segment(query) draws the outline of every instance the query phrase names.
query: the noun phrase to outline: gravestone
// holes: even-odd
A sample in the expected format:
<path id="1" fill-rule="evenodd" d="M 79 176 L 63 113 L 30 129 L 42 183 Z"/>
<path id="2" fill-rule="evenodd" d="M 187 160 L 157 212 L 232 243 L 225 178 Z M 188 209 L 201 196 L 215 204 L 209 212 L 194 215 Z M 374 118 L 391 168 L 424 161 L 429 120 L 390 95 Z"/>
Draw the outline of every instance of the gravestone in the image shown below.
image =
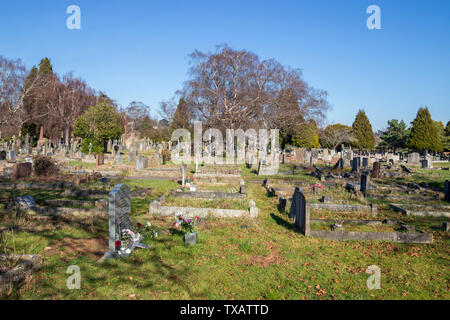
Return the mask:
<path id="1" fill-rule="evenodd" d="M 142 156 L 138 156 L 136 160 L 136 170 L 142 170 L 144 166 L 143 162 L 144 162 L 143 158 Z"/>
<path id="2" fill-rule="evenodd" d="M 369 167 L 368 166 L 368 160 L 370 160 L 366 157 L 365 156 L 362 160 L 362 166 L 365 168 Z"/>
<path id="3" fill-rule="evenodd" d="M 445 200 L 449 202 L 450 202 L 450 181 L 448 180 L 446 180 L 445 185 Z"/>
<path id="4" fill-rule="evenodd" d="M 131 206 L 131 200 L 130 189 L 127 185 L 119 184 L 109 193 L 109 231 L 108 250 L 102 260 L 119 257 L 119 256 L 116 250 L 116 241 L 122 240 L 122 232 L 126 229 L 132 229 L 131 218 L 130 220 Z M 132 250 L 136 247 L 148 249 L 152 247 L 139 243 L 134 243 Z"/>
<path id="5" fill-rule="evenodd" d="M 352 172 L 358 172 L 360 167 L 359 161 L 357 161 L 361 158 L 356 157 L 354 159 L 353 157 L 352 166 Z"/>
<path id="6" fill-rule="evenodd" d="M 127 185 L 119 184 L 110 192 L 109 197 L 109 252 L 116 252 L 115 243 L 116 241 L 121 239 L 121 234 L 122 230 L 131 228 L 131 219 L 130 221 L 131 206 L 130 189 Z"/>
<path id="7" fill-rule="evenodd" d="M 101 154 L 97 154 L 96 157 L 96 165 L 99 166 L 104 165 L 104 155 L 102 152 Z"/>
<path id="8" fill-rule="evenodd" d="M 300 188 L 296 186 L 294 193 L 290 210 L 289 216 L 294 219 L 294 223 L 299 229 L 302 234 L 309 237 L 310 231 L 310 209 L 306 203 L 306 199 Z"/>
<path id="9" fill-rule="evenodd" d="M 410 153 L 408 154 L 407 163 L 410 164 L 419 164 L 420 157 L 419 153 Z"/>
<path id="10" fill-rule="evenodd" d="M 183 166 L 181 170 L 182 170 L 182 186 L 184 187 L 186 186 L 187 170 L 187 164 L 183 164 Z"/>
<path id="11" fill-rule="evenodd" d="M 246 187 L 245 182 L 242 178 L 240 181 L 240 193 L 242 194 L 246 194 Z"/>
<path id="12" fill-rule="evenodd" d="M 8 156 L 10 161 L 15 161 L 16 157 L 16 152 L 14 150 L 10 150 L 12 151 L 9 151 Z"/>
<path id="13" fill-rule="evenodd" d="M 379 178 L 380 176 L 380 162 L 376 162 L 373 164 L 372 177 L 373 178 Z"/>
<path id="14" fill-rule="evenodd" d="M 369 190 L 370 186 L 370 178 L 368 174 L 362 174 L 361 177 L 361 185 L 360 190 L 362 193 L 366 193 Z"/>
<path id="15" fill-rule="evenodd" d="M 22 178 L 25 178 L 30 176 L 32 172 L 32 163 L 28 162 L 23 162 L 25 163 L 18 163 L 14 164 L 13 169 L 13 173 L 12 177 L 14 181 L 15 180 Z"/>
<path id="16" fill-rule="evenodd" d="M 0 151 L 0 161 L 5 161 L 6 159 L 7 154 L 5 150 L 1 150 L 3 151 Z"/>

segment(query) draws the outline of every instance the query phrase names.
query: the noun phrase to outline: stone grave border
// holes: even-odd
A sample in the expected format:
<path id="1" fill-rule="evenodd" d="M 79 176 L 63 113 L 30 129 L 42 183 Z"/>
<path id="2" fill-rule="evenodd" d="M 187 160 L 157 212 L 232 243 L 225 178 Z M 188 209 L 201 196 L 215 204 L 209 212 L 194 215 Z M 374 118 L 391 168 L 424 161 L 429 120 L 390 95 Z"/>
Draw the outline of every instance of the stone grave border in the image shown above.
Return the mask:
<path id="1" fill-rule="evenodd" d="M 352 240 L 366 240 L 389 241 L 403 243 L 413 243 L 430 244 L 433 240 L 433 235 L 430 233 L 414 232 L 373 232 L 337 231 L 322 231 L 310 230 L 310 205 L 306 203 L 304 195 L 299 187 L 296 187 L 294 193 L 292 203 L 290 210 L 289 217 L 294 219 L 294 223 L 303 235 L 318 238 L 343 241 Z M 405 225 L 406 229 L 410 226 Z"/>
<path id="2" fill-rule="evenodd" d="M 445 217 L 450 218 L 450 211 L 433 211 L 425 210 L 427 211 L 412 210 L 408 209 L 408 207 L 419 208 L 423 208 L 430 207 L 436 209 L 449 209 L 450 207 L 450 206 L 440 206 L 434 205 L 426 206 L 428 205 L 408 204 L 400 204 L 392 203 L 391 202 L 390 207 L 394 209 L 395 211 L 400 212 L 404 215 L 408 216 L 412 216 L 435 217 Z"/>
<path id="3" fill-rule="evenodd" d="M 161 205 L 165 199 L 164 197 L 159 197 L 159 198 L 151 202 L 149 206 L 149 213 L 152 214 L 162 216 L 171 216 L 175 217 L 178 212 L 182 212 L 185 217 L 193 218 L 196 216 L 203 218 L 209 217 L 211 215 L 218 218 L 237 218 L 242 217 L 257 218 L 258 214 L 258 209 L 254 201 L 250 200 L 249 203 L 249 209 L 247 210 L 228 209 L 208 208 L 183 207 L 173 206 L 165 206 Z"/>
<path id="4" fill-rule="evenodd" d="M 5 296 L 12 290 L 19 288 L 28 282 L 33 273 L 34 273 L 40 269 L 42 262 L 42 255 L 9 255 L 1 254 L 0 259 L 4 259 L 8 257 L 11 257 L 23 259 L 24 261 L 19 264 L 5 273 L 1 275 L 0 280 L 0 297 Z"/>

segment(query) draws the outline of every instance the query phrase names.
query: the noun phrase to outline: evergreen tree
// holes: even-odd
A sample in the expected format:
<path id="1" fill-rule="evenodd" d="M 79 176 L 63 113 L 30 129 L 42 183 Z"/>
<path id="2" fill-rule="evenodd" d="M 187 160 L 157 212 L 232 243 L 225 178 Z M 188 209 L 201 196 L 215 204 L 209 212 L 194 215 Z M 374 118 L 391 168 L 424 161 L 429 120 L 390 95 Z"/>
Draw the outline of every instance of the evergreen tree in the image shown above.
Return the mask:
<path id="1" fill-rule="evenodd" d="M 183 128 L 184 129 L 189 129 L 190 125 L 190 117 L 189 115 L 187 103 L 185 102 L 184 98 L 180 98 L 177 108 L 174 115 L 171 127 L 171 131 L 173 132 L 174 130 Z"/>
<path id="2" fill-rule="evenodd" d="M 86 153 L 89 152 L 89 146 L 92 142 L 92 149 L 93 153 L 103 153 L 105 141 L 109 139 L 119 139 L 124 130 L 121 120 L 121 116 L 114 107 L 110 105 L 107 101 L 103 100 L 93 106 L 89 107 L 75 122 L 74 129 L 74 135 L 83 138 L 82 143 L 82 151 Z"/>
<path id="3" fill-rule="evenodd" d="M 360 109 L 358 113 L 352 126 L 353 130 L 353 134 L 355 139 L 354 146 L 360 150 L 369 150 L 374 148 L 376 144 L 375 137 L 372 128 L 371 124 L 364 111 Z"/>
<path id="4" fill-rule="evenodd" d="M 394 153 L 400 148 L 405 148 L 409 134 L 409 130 L 407 128 L 406 124 L 402 119 L 400 122 L 396 119 L 388 120 L 388 126 L 387 130 L 383 132 L 381 136 L 382 142 L 382 146 L 392 149 Z"/>
<path id="5" fill-rule="evenodd" d="M 446 137 L 450 137 L 450 121 L 448 121 L 445 129 L 445 135 Z"/>
<path id="6" fill-rule="evenodd" d="M 42 59 L 41 60 L 39 66 L 39 70 L 42 74 L 46 75 L 53 74 L 53 70 L 50 59 L 46 57 Z"/>
<path id="7" fill-rule="evenodd" d="M 293 144 L 299 147 L 306 148 L 320 148 L 319 137 L 319 133 L 317 125 L 313 119 L 308 122 L 303 122 L 299 124 L 296 128 L 295 133 L 292 138 Z"/>
<path id="8" fill-rule="evenodd" d="M 412 123 L 410 139 L 409 140 L 409 147 L 414 150 L 419 151 L 439 152 L 443 150 L 443 145 L 440 139 L 439 134 L 438 128 L 435 123 L 432 119 L 427 107 L 423 108 L 420 108 L 415 118 Z"/>

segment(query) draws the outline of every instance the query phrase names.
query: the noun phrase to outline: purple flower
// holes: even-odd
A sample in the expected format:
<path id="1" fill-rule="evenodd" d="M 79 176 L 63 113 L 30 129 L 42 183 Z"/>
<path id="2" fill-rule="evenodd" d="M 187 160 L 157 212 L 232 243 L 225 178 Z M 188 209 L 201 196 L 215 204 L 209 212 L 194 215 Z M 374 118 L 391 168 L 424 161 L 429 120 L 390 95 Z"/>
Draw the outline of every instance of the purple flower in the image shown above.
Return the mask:
<path id="1" fill-rule="evenodd" d="M 186 219 L 185 222 L 189 224 L 190 223 L 193 221 L 190 219 Z"/>

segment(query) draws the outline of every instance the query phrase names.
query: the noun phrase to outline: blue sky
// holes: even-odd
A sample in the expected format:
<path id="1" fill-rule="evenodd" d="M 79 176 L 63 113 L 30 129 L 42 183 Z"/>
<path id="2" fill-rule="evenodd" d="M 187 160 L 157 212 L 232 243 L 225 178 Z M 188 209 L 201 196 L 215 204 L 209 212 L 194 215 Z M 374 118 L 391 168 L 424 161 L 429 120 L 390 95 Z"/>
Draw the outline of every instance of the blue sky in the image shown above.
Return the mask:
<path id="1" fill-rule="evenodd" d="M 262 59 L 274 58 L 283 64 L 303 70 L 304 78 L 310 85 L 328 91 L 332 109 L 327 116 L 327 122 L 351 124 L 359 108 L 365 110 L 375 130 L 385 128 L 387 120 L 395 118 L 411 122 L 422 104 L 428 106 L 433 119 L 447 122 L 450 118 L 450 1 L 363 0 L 265 1 L 243 0 L 239 1 L 173 0 L 70 0 L 3 1 L 0 10 L 0 54 L 9 58 L 21 58 L 29 68 L 46 56 L 51 59 L 55 71 L 61 74 L 71 71 L 83 78 L 94 88 L 105 92 L 124 106 L 133 100 L 145 102 L 156 116 L 160 101 L 170 99 L 187 78 L 188 54 L 195 50 L 212 51 L 216 45 L 226 43 L 236 49 L 247 49 L 259 55 Z M 66 8 L 73 3 L 81 8 L 81 30 L 68 30 Z M 373 4 L 381 8 L 381 30 L 368 30 L 366 8 Z"/>

